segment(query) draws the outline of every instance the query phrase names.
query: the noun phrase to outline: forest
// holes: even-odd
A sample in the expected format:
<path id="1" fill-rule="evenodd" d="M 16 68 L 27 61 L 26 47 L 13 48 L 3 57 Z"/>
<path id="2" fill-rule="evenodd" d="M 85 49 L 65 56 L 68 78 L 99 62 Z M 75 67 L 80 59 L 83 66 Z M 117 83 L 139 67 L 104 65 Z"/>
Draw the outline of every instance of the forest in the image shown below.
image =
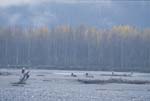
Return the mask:
<path id="1" fill-rule="evenodd" d="M 81 25 L 74 27 L 67 25 L 61 25 L 49 28 L 48 26 L 36 27 L 31 27 L 33 26 L 23 28 L 18 26 L 0 27 L 0 68 L 19 68 L 25 66 L 31 68 L 59 69 L 92 70 L 109 70 L 114 71 L 112 70 L 125 71 L 150 71 L 150 28 L 138 28 L 133 26 L 125 25 L 114 26 L 110 28 L 104 29 L 92 27 L 91 26 Z"/>

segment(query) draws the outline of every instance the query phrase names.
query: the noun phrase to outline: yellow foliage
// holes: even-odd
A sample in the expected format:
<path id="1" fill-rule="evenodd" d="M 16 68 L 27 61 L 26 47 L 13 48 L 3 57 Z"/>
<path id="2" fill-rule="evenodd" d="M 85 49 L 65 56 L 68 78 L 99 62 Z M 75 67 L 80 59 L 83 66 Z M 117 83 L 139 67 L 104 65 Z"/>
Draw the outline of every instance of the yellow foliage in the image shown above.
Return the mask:
<path id="1" fill-rule="evenodd" d="M 40 38 L 45 37 L 47 37 L 49 31 L 48 27 L 39 27 L 41 28 L 37 28 L 33 29 L 31 33 L 34 34 L 31 36 L 36 37 L 42 37 Z"/>
<path id="2" fill-rule="evenodd" d="M 117 26 L 114 26 L 112 29 L 113 32 L 116 32 L 123 37 L 126 38 L 130 36 L 134 36 L 139 34 L 139 33 L 136 28 L 132 27 L 128 25 L 121 25 Z"/>
<path id="3" fill-rule="evenodd" d="M 70 32 L 70 26 L 68 25 L 64 25 L 57 27 L 56 30 L 61 32 L 66 33 Z"/>

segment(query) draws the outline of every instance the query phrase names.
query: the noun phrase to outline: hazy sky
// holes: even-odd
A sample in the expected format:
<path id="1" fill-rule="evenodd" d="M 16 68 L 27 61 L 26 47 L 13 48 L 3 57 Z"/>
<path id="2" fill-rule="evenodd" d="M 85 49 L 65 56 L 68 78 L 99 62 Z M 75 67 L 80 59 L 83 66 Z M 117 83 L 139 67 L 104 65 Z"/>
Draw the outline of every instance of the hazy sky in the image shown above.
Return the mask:
<path id="1" fill-rule="evenodd" d="M 150 19 L 149 21 L 150 15 L 150 1 L 146 0 L 137 1 L 131 0 L 118 1 L 108 0 L 0 0 L 0 23 L 4 22 L 8 24 L 29 23 L 51 24 L 52 23 L 65 23 L 74 24 L 83 23 L 96 26 L 104 26 L 104 27 L 122 24 L 126 24 L 133 25 L 141 27 L 150 27 Z M 11 8 L 13 6 L 16 8 Z M 27 6 L 22 6 L 25 5 Z"/>
<path id="2" fill-rule="evenodd" d="M 9 6 L 14 5 L 29 4 L 37 4 L 43 2 L 48 2 L 63 3 L 105 3 L 109 5 L 109 3 L 110 5 L 112 1 L 110 0 L 0 0 L 0 6 Z"/>
<path id="3" fill-rule="evenodd" d="M 132 0 L 134 1 L 130 0 L 125 0 L 123 1 L 119 0 L 121 1 L 117 0 L 119 1 L 115 0 L 117 1 L 109 0 L 0 0 L 0 6 L 3 7 L 11 6 L 16 5 L 16 6 L 19 5 L 25 5 L 23 4 L 32 5 L 39 4 L 45 2 L 51 3 L 49 2 L 56 3 L 79 3 L 77 4 L 83 3 L 81 4 L 85 3 L 85 4 L 89 3 L 93 4 L 91 3 L 98 4 L 107 6 L 111 6 L 110 7 L 115 5 L 117 4 L 124 3 L 133 5 L 137 5 L 141 6 L 150 5 L 150 1 L 146 0 L 136 0 L 138 1 L 134 0 L 136 1 Z"/>

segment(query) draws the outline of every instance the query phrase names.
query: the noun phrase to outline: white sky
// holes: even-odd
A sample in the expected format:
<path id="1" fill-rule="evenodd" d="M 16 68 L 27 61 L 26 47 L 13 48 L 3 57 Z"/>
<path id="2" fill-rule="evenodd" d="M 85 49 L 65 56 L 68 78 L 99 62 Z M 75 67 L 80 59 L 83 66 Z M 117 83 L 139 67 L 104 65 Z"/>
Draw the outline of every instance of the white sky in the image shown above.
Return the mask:
<path id="1" fill-rule="evenodd" d="M 0 6 L 9 6 L 14 5 L 29 4 L 34 4 L 42 2 L 49 2 L 64 3 L 99 3 L 97 2 L 104 3 L 111 3 L 111 0 L 0 0 Z"/>
<path id="2" fill-rule="evenodd" d="M 0 6 L 9 6 L 14 5 L 29 4 L 34 4 L 42 2 L 48 2 L 63 3 L 105 3 L 107 5 L 111 5 L 113 1 L 114 0 L 0 0 Z M 131 3 L 139 3 L 144 5 L 148 3 L 149 4 L 150 4 L 150 2 L 148 2 L 148 0 L 147 1 L 143 0 L 139 1 L 141 0 L 137 1 L 131 1 L 133 0 L 129 1 L 122 1 L 122 3 L 126 2 Z"/>
<path id="3" fill-rule="evenodd" d="M 0 6 L 8 6 L 13 5 L 24 4 L 28 3 L 26 4 L 31 3 L 32 3 L 36 0 L 0 0 Z"/>

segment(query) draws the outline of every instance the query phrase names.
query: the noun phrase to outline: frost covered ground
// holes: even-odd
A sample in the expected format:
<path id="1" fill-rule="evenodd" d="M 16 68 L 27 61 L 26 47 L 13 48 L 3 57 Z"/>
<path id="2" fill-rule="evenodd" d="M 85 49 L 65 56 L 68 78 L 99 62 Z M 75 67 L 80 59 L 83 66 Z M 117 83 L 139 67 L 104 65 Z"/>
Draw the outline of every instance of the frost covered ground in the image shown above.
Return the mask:
<path id="1" fill-rule="evenodd" d="M 12 83 L 18 82 L 18 81 L 20 77 L 20 70 L 12 70 L 0 69 L 0 101 L 150 101 L 150 84 L 121 84 L 117 83 L 97 84 L 86 84 L 79 82 L 78 83 L 78 79 L 85 79 L 89 80 L 94 79 L 103 79 L 103 80 L 111 78 L 120 78 L 132 80 L 149 80 L 150 82 L 150 74 L 146 73 L 135 73 L 134 72 L 132 76 L 125 76 L 121 74 L 131 74 L 129 73 L 117 72 L 115 76 L 111 76 L 111 72 L 91 71 L 75 71 L 43 70 L 29 70 L 31 71 L 31 75 L 29 79 L 26 84 L 24 84 L 16 85 Z M 78 77 L 72 77 L 70 73 L 74 73 Z M 92 76 L 86 77 L 85 74 L 87 72 Z"/>

